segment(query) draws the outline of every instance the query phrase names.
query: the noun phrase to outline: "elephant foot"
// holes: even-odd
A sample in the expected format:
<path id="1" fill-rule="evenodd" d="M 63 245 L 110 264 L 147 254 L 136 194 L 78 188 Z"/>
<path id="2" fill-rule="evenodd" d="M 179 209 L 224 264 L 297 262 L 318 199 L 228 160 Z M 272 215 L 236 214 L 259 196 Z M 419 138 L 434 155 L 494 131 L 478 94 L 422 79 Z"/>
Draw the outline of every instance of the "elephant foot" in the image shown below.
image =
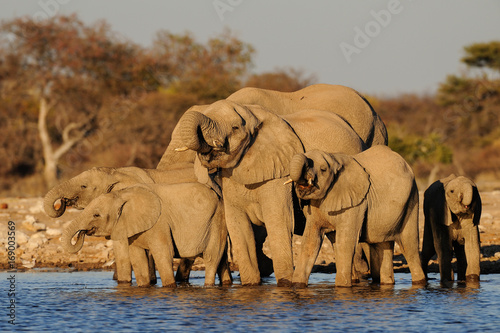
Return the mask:
<path id="1" fill-rule="evenodd" d="M 301 282 L 293 282 L 292 285 L 293 288 L 302 289 L 307 288 L 307 283 Z"/>
<path id="2" fill-rule="evenodd" d="M 395 285 L 395 282 L 394 281 L 391 281 L 387 282 L 381 282 L 378 284 L 382 285 L 386 285 L 384 286 L 391 285 Z"/>
<path id="3" fill-rule="evenodd" d="M 230 280 L 226 280 L 222 281 L 222 286 L 231 286 L 233 284 L 232 280 L 228 279 Z"/>
<path id="4" fill-rule="evenodd" d="M 470 274 L 472 275 L 467 275 L 465 281 L 468 282 L 479 282 L 480 280 L 479 275 L 475 274 Z"/>
<path id="5" fill-rule="evenodd" d="M 178 285 L 174 282 L 175 283 L 166 284 L 162 284 L 162 287 L 165 288 L 176 288 L 177 286 Z"/>
<path id="6" fill-rule="evenodd" d="M 412 279 L 412 285 L 414 285 L 418 286 L 422 285 L 422 286 L 427 284 L 427 280 L 425 277 L 425 279 L 414 281 Z"/>
<path id="7" fill-rule="evenodd" d="M 242 286 L 248 287 L 259 286 L 261 285 L 261 282 L 257 282 L 259 283 L 242 283 Z"/>
<path id="8" fill-rule="evenodd" d="M 118 284 L 131 284 L 131 281 L 121 280 L 116 280 Z"/>
<path id="9" fill-rule="evenodd" d="M 150 281 L 150 285 L 152 285 L 152 286 L 157 284 L 157 279 L 155 278 L 156 279 L 151 279 Z"/>
<path id="10" fill-rule="evenodd" d="M 286 279 L 279 279 L 277 283 L 277 286 L 280 287 L 290 287 L 292 286 L 292 282 L 290 280 Z"/>

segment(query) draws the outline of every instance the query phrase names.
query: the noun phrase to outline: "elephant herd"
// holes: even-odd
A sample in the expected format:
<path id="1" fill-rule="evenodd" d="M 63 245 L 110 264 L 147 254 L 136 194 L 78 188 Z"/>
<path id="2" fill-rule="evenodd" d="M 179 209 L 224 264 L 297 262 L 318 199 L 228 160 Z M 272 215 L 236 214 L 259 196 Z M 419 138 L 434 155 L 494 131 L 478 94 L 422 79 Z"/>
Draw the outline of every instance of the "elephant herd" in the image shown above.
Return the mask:
<path id="1" fill-rule="evenodd" d="M 289 93 L 246 87 L 224 99 L 209 105 L 193 106 L 181 117 L 172 134 L 171 141 L 156 169 L 144 169 L 133 167 L 90 169 L 50 190 L 45 197 L 44 209 L 51 218 L 61 216 L 68 205 L 84 211 L 64 230 L 61 240 L 66 251 L 74 253 L 82 248 L 85 236 L 104 236 L 113 240 L 117 281 L 130 283 L 133 269 L 138 287 L 156 283 L 156 267 L 163 286 L 174 287 L 179 282 L 187 281 L 195 257 L 202 256 L 205 263 L 205 285 L 214 285 L 218 274 L 220 284 L 232 284 L 228 260 L 229 243 L 238 268 L 242 285 L 259 285 L 262 277 L 274 273 L 278 286 L 306 287 L 325 234 L 334 241 L 336 254 L 336 286 L 349 288 L 358 276 L 353 261 L 363 245 L 373 281 L 383 284 L 394 284 L 393 255 L 395 242 L 399 245 L 408 263 L 414 284 L 426 284 L 428 261 L 437 253 L 442 281 L 453 281 L 452 256 L 456 254 L 459 280 L 479 281 L 479 236 L 478 227 L 481 211 L 481 200 L 476 187 L 470 179 L 452 175 L 431 185 L 424 194 L 425 221 L 423 247 L 420 254 L 418 220 L 419 198 L 413 171 L 403 158 L 389 148 L 385 125 L 366 99 L 350 88 L 335 85 L 317 84 Z M 304 229 L 299 252 L 294 264 L 291 238 Z M 173 257 L 182 258 L 174 277 Z M 269 245 L 270 259 L 263 251 L 264 240 Z M 60 201 L 60 209 L 53 205 Z"/>

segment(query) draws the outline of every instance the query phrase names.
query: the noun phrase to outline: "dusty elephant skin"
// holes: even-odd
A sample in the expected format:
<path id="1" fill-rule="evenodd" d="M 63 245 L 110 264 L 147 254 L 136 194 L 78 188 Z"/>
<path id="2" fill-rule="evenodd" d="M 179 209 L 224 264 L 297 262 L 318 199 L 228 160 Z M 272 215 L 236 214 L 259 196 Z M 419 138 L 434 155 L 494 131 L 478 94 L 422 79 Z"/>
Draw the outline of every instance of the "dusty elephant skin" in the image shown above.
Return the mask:
<path id="1" fill-rule="evenodd" d="M 293 284 L 298 287 L 306 287 L 313 266 L 320 249 L 324 233 L 335 229 L 336 237 L 335 241 L 337 274 L 334 284 L 339 287 L 350 287 L 352 283 L 351 276 L 354 253 L 358 241 L 368 243 L 370 247 L 370 267 L 373 280 L 385 284 L 394 284 L 393 255 L 395 241 L 399 244 L 409 265 L 413 284 L 425 284 L 425 277 L 420 264 L 418 247 L 418 192 L 412 170 L 403 158 L 386 146 L 376 146 L 356 155 L 330 154 L 315 150 L 294 156 L 290 166 L 290 177 L 295 183 L 296 190 L 299 197 L 310 202 L 303 208 L 307 218 L 306 226 L 293 277 Z"/>
<path id="2" fill-rule="evenodd" d="M 92 201 L 77 218 L 65 229 L 61 242 L 68 252 L 77 252 L 81 246 L 80 241 L 73 245 L 71 239 L 78 232 L 79 238 L 83 233 L 90 236 L 111 237 L 112 241 L 128 242 L 128 255 L 135 273 L 137 284 L 143 286 L 150 286 L 148 259 L 144 250 L 149 250 L 154 258 L 159 271 L 163 286 L 174 287 L 176 283 L 173 271 L 173 259 L 175 255 L 191 259 L 202 255 L 205 261 L 205 285 L 214 285 L 217 271 L 221 277 L 221 283 L 231 283 L 231 277 L 227 263 L 226 250 L 227 231 L 224 223 L 222 203 L 218 200 L 206 200 L 211 196 L 215 198 L 217 194 L 202 184 L 197 183 L 137 185 L 102 195 Z M 120 252 L 115 253 L 118 263 Z M 197 210 L 189 209 L 194 204 Z"/>
<path id="3" fill-rule="evenodd" d="M 142 183 L 146 184 L 159 183 L 172 184 L 186 182 L 196 182 L 193 165 L 181 165 L 178 169 L 168 170 L 145 169 L 134 167 L 111 168 L 103 167 L 93 168 L 82 173 L 52 188 L 46 195 L 44 199 L 44 210 L 50 217 L 55 218 L 60 216 L 65 213 L 66 206 L 71 206 L 78 209 L 84 209 L 89 203 L 100 195 L 125 188 L 129 186 Z M 117 241 L 114 244 L 114 250 L 118 255 L 119 260 L 116 263 L 116 278 L 119 283 L 130 283 L 132 278 L 132 273 L 130 261 L 128 258 L 128 244 Z M 188 261 L 182 263 L 181 269 L 177 271 L 176 279 L 181 282 L 187 282 L 189 278 L 190 265 Z M 154 262 L 150 256 L 150 276 L 151 284 L 156 284 L 156 276 Z M 59 200 L 61 204 L 60 208 L 56 210 L 53 205 Z"/>
<path id="4" fill-rule="evenodd" d="M 293 210 L 291 185 L 282 186 L 289 173 L 288 167 L 290 159 L 295 153 L 310 149 L 319 148 L 327 151 L 354 154 L 365 150 L 365 144 L 343 119 L 331 112 L 307 110 L 281 117 L 257 105 L 246 106 L 224 100 L 216 102 L 205 109 L 203 113 L 192 111 L 186 112 L 179 122 L 178 128 L 186 148 L 197 152 L 198 166 L 195 170 L 199 178 L 206 179 L 207 171 L 220 170 L 219 175 L 222 179 L 222 188 L 228 229 L 239 266 L 242 284 L 251 285 L 260 283 L 260 275 L 251 224 L 265 225 L 273 258 L 274 270 L 278 285 L 286 285 L 290 283 L 293 271 L 291 241 L 293 226 Z"/>
<path id="5" fill-rule="evenodd" d="M 451 263 L 454 252 L 457 259 L 457 277 L 458 281 L 478 282 L 480 274 L 480 253 L 479 224 L 482 208 L 481 198 L 475 184 L 467 177 L 451 175 L 449 177 L 436 181 L 424 192 L 424 211 L 425 219 L 422 254 L 422 263 L 424 272 L 427 272 L 428 263 L 431 257 L 437 254 L 439 266 L 441 281 L 445 282 L 454 280 L 454 274 Z"/>
<path id="6" fill-rule="evenodd" d="M 173 132 L 171 141 L 158 165 L 157 169 L 168 169 L 173 165 L 194 161 L 198 180 L 217 190 L 222 186 L 224 174 L 241 187 L 253 186 L 255 188 L 271 180 L 286 177 L 288 160 L 295 152 L 314 147 L 330 150 L 323 145 L 326 138 L 330 138 L 335 146 L 333 152 L 356 153 L 372 145 L 387 144 L 387 134 L 385 126 L 368 102 L 354 90 L 343 86 L 318 84 L 290 93 L 254 88 L 244 88 L 236 92 L 221 102 L 232 103 L 238 106 L 229 117 L 230 121 L 220 121 L 224 112 L 217 113 L 212 105 L 193 106 L 186 112 Z M 249 207 L 239 207 L 235 209 L 238 205 L 226 204 L 226 209 L 233 210 L 225 213 L 234 218 L 241 214 L 254 225 L 250 228 L 246 223 L 242 231 L 235 231 L 240 227 L 230 222 L 228 227 L 234 230 L 233 237 L 243 238 L 245 243 L 241 245 L 245 258 L 240 259 L 240 266 L 246 272 L 242 274 L 244 284 L 258 284 L 261 276 L 268 276 L 277 267 L 269 267 L 270 259 L 264 255 L 262 248 L 265 239 L 258 238 L 267 235 L 271 238 L 278 238 L 278 243 L 290 241 L 289 230 L 293 221 L 290 212 L 292 206 L 298 218 L 294 226 L 300 231 L 305 220 L 299 207 L 290 204 L 290 188 L 275 202 L 260 197 L 269 190 L 261 190 L 261 196 L 254 193 L 254 199 L 259 202 L 270 201 L 268 207 L 256 209 L 259 204 L 243 203 Z M 289 126 L 284 132 L 284 137 L 278 139 L 269 127 L 274 126 L 270 115 L 265 121 L 252 113 L 252 108 L 261 109 L 282 119 L 276 122 L 278 128 L 284 128 L 291 122 L 295 122 L 294 129 L 302 142 L 296 143 L 296 135 L 291 135 Z M 324 125 L 314 130 L 303 121 L 308 120 L 304 110 L 310 110 L 310 116 L 317 115 L 317 123 L 336 123 L 326 131 Z M 290 279 L 292 270 L 291 254 L 279 254 L 282 269 L 287 272 L 283 281 Z M 283 150 L 273 148 L 263 152 L 262 146 L 271 141 L 271 147 L 283 145 Z M 260 232 L 264 227 L 262 219 L 280 220 L 280 222 L 268 221 L 265 232 Z M 276 243 L 275 251 L 285 249 L 288 253 L 289 245 L 280 246 Z M 272 224 L 279 224 L 283 230 L 278 232 Z M 278 212 L 277 205 L 283 205 L 282 212 Z M 236 193 L 246 193 L 246 187 Z M 250 229 L 258 228 L 259 232 L 254 233 Z M 277 189 L 275 193 L 281 193 L 282 189 Z M 209 170 L 200 171 L 202 166 Z M 315 146 L 316 142 L 322 142 L 319 146 Z M 253 235 L 254 240 L 247 239 Z"/>

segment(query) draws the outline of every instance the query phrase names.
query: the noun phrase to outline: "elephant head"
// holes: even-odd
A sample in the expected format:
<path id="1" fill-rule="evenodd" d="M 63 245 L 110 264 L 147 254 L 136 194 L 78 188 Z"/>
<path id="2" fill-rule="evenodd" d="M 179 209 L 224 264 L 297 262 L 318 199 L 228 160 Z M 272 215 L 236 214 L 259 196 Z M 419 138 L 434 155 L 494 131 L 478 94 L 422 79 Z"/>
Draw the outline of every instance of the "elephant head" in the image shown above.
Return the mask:
<path id="1" fill-rule="evenodd" d="M 149 229 L 157 222 L 161 212 L 161 203 L 158 195 L 145 186 L 138 185 L 109 193 L 101 195 L 92 201 L 84 210 L 64 231 L 61 241 L 65 250 L 71 253 L 75 253 L 79 251 L 83 245 L 85 235 L 93 236 L 108 237 L 115 241 L 125 240 Z M 72 239 L 75 234 L 78 234 L 77 243 L 73 244 Z"/>
<path id="2" fill-rule="evenodd" d="M 478 225 L 482 209 L 481 200 L 476 185 L 468 178 L 461 176 L 450 175 L 450 176 L 442 180 L 445 196 L 446 203 L 450 211 L 455 215 L 459 217 L 473 217 L 474 225 Z M 447 218 L 445 220 L 446 225 L 451 225 L 453 222 L 453 214 L 447 214 Z"/>
<path id="3" fill-rule="evenodd" d="M 215 169 L 231 169 L 230 175 L 236 181 L 242 184 L 252 184 L 268 180 L 287 176 L 290 158 L 296 153 L 303 151 L 302 143 L 288 123 L 278 116 L 256 105 L 243 105 L 225 100 L 221 100 L 210 105 L 203 112 L 193 111 L 187 111 L 180 120 L 178 126 L 185 147 L 177 149 L 181 151 L 188 149 L 196 151 L 201 166 L 211 171 Z"/>
<path id="4" fill-rule="evenodd" d="M 290 178 L 295 182 L 295 186 L 298 197 L 305 200 L 323 200 L 323 203 L 328 210 L 336 212 L 345 209 L 359 205 L 365 198 L 370 187 L 370 181 L 369 176 L 364 169 L 353 157 L 341 154 L 330 154 L 316 150 L 312 150 L 304 154 L 296 154 L 293 158 L 290 164 Z"/>
<path id="5" fill-rule="evenodd" d="M 102 168 L 93 168 L 82 173 L 52 188 L 46 195 L 44 199 L 44 208 L 46 213 L 50 216 L 55 218 L 64 214 L 66 206 L 73 206 L 74 208 L 81 209 L 85 208 L 93 199 L 102 194 L 111 192 L 119 183 L 123 187 L 137 182 L 152 183 L 153 181 L 144 170 L 137 168 Z M 60 209 L 55 209 L 54 205 L 59 199 L 61 204 Z"/>

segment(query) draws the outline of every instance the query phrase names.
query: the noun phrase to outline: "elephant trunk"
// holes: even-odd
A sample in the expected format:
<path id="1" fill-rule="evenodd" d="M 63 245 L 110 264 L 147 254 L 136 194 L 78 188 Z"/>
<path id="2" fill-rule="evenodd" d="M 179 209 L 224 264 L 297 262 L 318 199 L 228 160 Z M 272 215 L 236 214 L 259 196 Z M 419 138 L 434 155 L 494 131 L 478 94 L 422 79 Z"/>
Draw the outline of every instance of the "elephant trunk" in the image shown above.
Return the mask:
<path id="1" fill-rule="evenodd" d="M 303 154 L 296 154 L 292 159 L 290 163 L 290 178 L 295 182 L 296 182 L 302 177 L 304 168 L 307 164 L 307 157 Z"/>
<path id="2" fill-rule="evenodd" d="M 214 148 L 221 148 L 223 143 L 220 139 L 221 135 L 221 131 L 217 123 L 208 117 L 201 113 L 196 111 L 187 111 L 183 116 L 179 122 L 180 135 L 184 144 L 185 144 L 187 148 L 201 153 L 208 153 Z"/>
<path id="3" fill-rule="evenodd" d="M 63 246 L 64 250 L 70 253 L 75 253 L 79 251 L 83 246 L 85 235 L 86 230 L 84 230 L 80 219 L 75 220 L 65 229 L 61 238 L 61 242 Z M 72 240 L 73 236 L 78 233 L 76 243 L 72 245 Z"/>
<path id="4" fill-rule="evenodd" d="M 471 205 L 473 198 L 473 187 L 471 186 L 467 186 L 465 190 L 462 194 L 462 196 L 463 196 L 461 201 L 462 203 L 465 207 L 469 207 Z"/>
<path id="5" fill-rule="evenodd" d="M 46 195 L 44 199 L 44 210 L 50 217 L 55 218 L 59 217 L 64 214 L 66 207 L 66 202 L 65 198 L 67 197 L 70 192 L 71 185 L 69 181 L 67 181 L 57 186 L 53 187 Z M 54 205 L 58 199 L 61 201 L 61 205 L 59 209 L 55 209 Z"/>

